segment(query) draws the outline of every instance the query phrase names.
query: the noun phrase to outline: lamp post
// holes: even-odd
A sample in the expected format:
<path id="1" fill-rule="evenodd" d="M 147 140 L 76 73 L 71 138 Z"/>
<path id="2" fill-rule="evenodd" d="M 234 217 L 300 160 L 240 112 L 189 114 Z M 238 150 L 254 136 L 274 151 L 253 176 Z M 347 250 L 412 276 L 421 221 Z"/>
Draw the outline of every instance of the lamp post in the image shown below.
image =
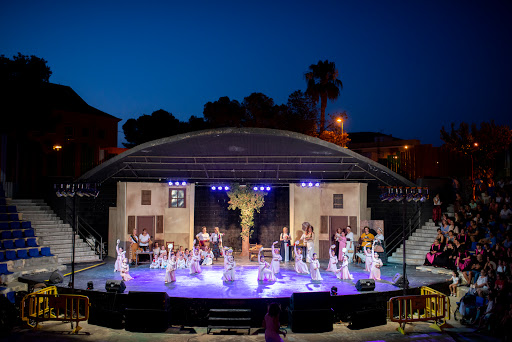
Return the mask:
<path id="1" fill-rule="evenodd" d="M 479 144 L 476 141 L 473 145 L 474 148 L 470 151 L 471 163 L 471 172 L 472 188 L 473 192 L 472 195 L 473 197 L 471 198 L 475 199 L 475 193 L 476 189 L 474 173 L 474 165 L 473 152 L 477 150 Z"/>
<path id="2" fill-rule="evenodd" d="M 342 140 L 344 136 L 344 126 L 343 126 L 344 124 L 343 119 L 340 117 L 339 116 L 336 120 L 337 123 L 341 124 L 341 134 Z M 343 141 L 342 146 L 342 147 L 346 147 L 345 146 L 344 140 L 341 141 Z"/>

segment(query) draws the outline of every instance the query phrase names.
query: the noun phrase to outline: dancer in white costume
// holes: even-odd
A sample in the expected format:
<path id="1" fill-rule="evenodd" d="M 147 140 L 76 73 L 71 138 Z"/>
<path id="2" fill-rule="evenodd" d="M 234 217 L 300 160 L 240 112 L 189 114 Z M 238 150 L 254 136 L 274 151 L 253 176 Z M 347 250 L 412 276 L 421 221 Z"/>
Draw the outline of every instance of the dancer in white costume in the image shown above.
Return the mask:
<path id="1" fill-rule="evenodd" d="M 165 283 L 171 282 L 175 282 L 176 281 L 176 277 L 175 272 L 177 268 L 177 264 L 176 257 L 173 253 L 172 250 L 172 244 L 169 244 L 168 252 L 169 254 L 165 277 Z"/>
<path id="2" fill-rule="evenodd" d="M 210 247 L 205 247 L 205 249 L 202 253 L 204 257 L 202 264 L 204 266 L 212 265 L 213 263 L 214 254 L 213 253 L 209 248 Z"/>
<path id="3" fill-rule="evenodd" d="M 346 242 L 347 254 L 349 262 L 350 264 L 353 260 L 354 252 L 355 248 L 354 241 L 354 235 L 351 230 L 351 228 L 352 227 L 348 226 L 346 228 L 347 233 L 346 236 Z"/>
<path id="4" fill-rule="evenodd" d="M 299 241 L 296 241 L 294 246 L 295 260 L 295 271 L 300 274 L 309 274 L 309 272 L 308 268 L 306 264 L 303 260 L 302 251 L 301 249 L 297 249 L 297 245 L 299 244 Z"/>
<path id="5" fill-rule="evenodd" d="M 363 249 L 365 256 L 365 271 L 370 272 L 371 272 L 372 264 L 372 251 L 371 249 L 367 247 L 363 247 Z"/>
<path id="6" fill-rule="evenodd" d="M 114 272 L 120 272 L 122 267 L 123 261 L 125 257 L 126 253 L 126 251 L 124 251 L 122 247 L 119 247 L 120 241 L 118 238 L 116 248 L 117 255 L 117 259 L 116 259 Z"/>
<path id="7" fill-rule="evenodd" d="M 303 225 L 303 231 L 305 227 L 305 231 L 303 234 L 301 238 L 306 243 L 307 249 L 306 262 L 310 262 L 312 258 L 312 256 L 314 252 L 314 228 L 308 222 L 304 222 Z"/>
<path id="8" fill-rule="evenodd" d="M 349 256 L 345 255 L 343 257 L 343 261 L 341 267 L 341 268 L 337 273 L 337 277 L 342 280 L 351 280 L 354 278 L 353 277 L 350 273 L 348 267 L 349 266 L 348 257 Z"/>
<path id="9" fill-rule="evenodd" d="M 224 262 L 224 268 L 222 280 L 225 281 L 236 281 L 235 272 L 236 263 L 232 254 L 232 249 L 226 247 L 225 246 L 223 250 Z"/>
<path id="10" fill-rule="evenodd" d="M 282 259 L 281 255 L 280 254 L 275 248 L 275 246 L 278 242 L 279 241 L 275 241 L 272 245 L 272 258 L 271 267 L 273 271 L 274 274 L 280 273 L 280 262 Z"/>
<path id="11" fill-rule="evenodd" d="M 265 261 L 264 255 L 261 254 L 263 247 L 261 247 L 258 254 L 259 265 L 258 272 L 258 281 L 276 281 L 275 276 L 269 263 Z"/>
<path id="12" fill-rule="evenodd" d="M 312 258 L 310 264 L 311 278 L 312 280 L 319 281 L 323 280 L 320 274 L 320 266 L 319 261 L 317 258 L 317 254 L 315 253 L 313 253 Z"/>
<path id="13" fill-rule="evenodd" d="M 374 252 L 374 249 L 376 241 L 374 241 L 372 248 L 372 256 L 373 256 L 372 260 L 372 264 L 369 278 L 376 280 L 381 280 L 381 273 L 380 269 L 383 265 L 382 261 L 379 257 L 378 253 Z"/>
<path id="14" fill-rule="evenodd" d="M 196 248 L 194 248 L 193 251 L 191 251 L 192 256 L 190 261 L 189 272 L 191 275 L 194 274 L 198 274 L 202 272 L 200 265 L 200 261 L 201 259 L 199 254 L 199 250 Z"/>
<path id="15" fill-rule="evenodd" d="M 330 249 L 330 257 L 328 266 L 326 270 L 326 271 L 331 272 L 336 272 L 338 271 L 337 266 L 338 258 L 336 255 L 336 245 L 332 245 Z M 341 250 L 340 253 L 341 255 Z"/>

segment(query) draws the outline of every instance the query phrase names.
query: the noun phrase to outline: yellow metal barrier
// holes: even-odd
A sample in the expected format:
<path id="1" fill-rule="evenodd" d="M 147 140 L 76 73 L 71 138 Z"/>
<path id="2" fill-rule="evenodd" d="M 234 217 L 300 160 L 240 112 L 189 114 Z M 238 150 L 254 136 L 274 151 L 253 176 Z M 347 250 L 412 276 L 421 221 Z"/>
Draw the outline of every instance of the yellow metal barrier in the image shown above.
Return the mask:
<path id="1" fill-rule="evenodd" d="M 424 286 L 422 287 L 421 288 L 421 295 L 423 295 L 436 294 L 444 297 L 445 304 L 446 306 L 445 311 L 446 315 L 444 318 L 445 321 L 449 320 L 450 318 L 451 311 L 450 298 L 444 294 L 440 292 L 429 287 Z"/>
<path id="2" fill-rule="evenodd" d="M 445 324 L 444 323 L 444 319 L 446 315 L 446 296 L 437 294 L 427 294 L 429 295 L 408 296 L 392 297 L 388 303 L 388 316 L 390 321 L 399 323 L 398 331 L 405 335 L 405 324 L 413 322 L 424 321 L 430 321 L 434 320 L 436 322 L 430 326 L 440 331 L 440 325 Z M 441 324 L 437 323 L 442 322 Z"/>
<path id="3" fill-rule="evenodd" d="M 79 295 L 59 295 L 55 286 L 51 287 L 45 288 L 25 296 L 21 303 L 21 317 L 30 327 L 37 328 L 40 322 L 45 321 L 64 321 L 75 322 L 76 326 L 73 330 L 74 334 L 81 330 L 78 322 L 88 320 L 90 303 L 88 297 Z"/>

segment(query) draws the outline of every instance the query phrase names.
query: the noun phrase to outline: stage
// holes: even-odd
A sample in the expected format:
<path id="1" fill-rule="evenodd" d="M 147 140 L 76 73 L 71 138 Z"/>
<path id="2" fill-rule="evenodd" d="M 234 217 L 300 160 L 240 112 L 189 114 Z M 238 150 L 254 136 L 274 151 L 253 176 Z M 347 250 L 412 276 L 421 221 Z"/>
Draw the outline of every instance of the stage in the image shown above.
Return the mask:
<path id="1" fill-rule="evenodd" d="M 403 290 L 390 282 L 396 273 L 402 273 L 402 264 L 389 264 L 381 269 L 382 281 L 375 281 L 375 289 L 371 291 L 358 291 L 355 286 L 359 279 L 368 279 L 369 273 L 364 271 L 364 264 L 351 264 L 349 268 L 354 280 L 340 280 L 331 272 L 326 272 L 327 260 L 321 263 L 323 281 L 312 281 L 310 275 L 302 275 L 295 272 L 293 262 L 281 263 L 281 271 L 275 282 L 257 281 L 258 266 L 256 262 L 243 261 L 237 256 L 237 280 L 233 282 L 222 282 L 223 262 L 221 258 L 211 266 L 203 266 L 201 274 L 189 275 L 189 269 L 176 270 L 176 283 L 164 284 L 165 269 L 150 269 L 148 264 L 130 268 L 130 275 L 135 279 L 125 282 L 126 288 L 123 294 L 105 292 L 105 283 L 111 279 L 121 280 L 121 274 L 114 272 L 114 258 L 108 258 L 104 264 L 76 265 L 75 282 L 75 293 L 88 296 L 92 304 L 91 311 L 91 318 L 99 312 L 103 315 L 92 324 L 122 327 L 122 323 L 100 323 L 117 315 L 122 317 L 126 308 L 130 306 L 130 292 L 165 292 L 169 298 L 170 323 L 175 325 L 194 326 L 207 326 L 210 309 L 227 308 L 244 308 L 251 309 L 251 326 L 258 328 L 270 302 L 278 302 L 282 308 L 281 322 L 285 325 L 288 321 L 288 311 L 291 294 L 299 292 L 311 293 L 311 301 L 315 301 L 315 292 L 330 292 L 332 287 L 337 287 L 337 296 L 332 296 L 330 301 L 335 320 L 348 320 L 355 312 L 378 310 L 379 315 L 386 315 L 387 300 L 392 297 L 403 295 Z M 419 294 L 420 286 L 429 286 L 443 291 L 447 290 L 447 275 L 417 271 L 413 265 L 406 268 L 409 282 L 408 296 Z M 38 274 L 29 276 L 20 277 L 20 281 L 33 285 L 49 279 L 49 274 Z M 57 285 L 59 293 L 72 293 L 68 285 L 71 276 L 65 275 L 63 283 Z M 93 281 L 94 290 L 86 290 L 88 281 Z M 155 309 L 155 303 L 148 303 L 148 307 Z M 148 301 L 152 301 L 154 297 L 148 294 Z"/>

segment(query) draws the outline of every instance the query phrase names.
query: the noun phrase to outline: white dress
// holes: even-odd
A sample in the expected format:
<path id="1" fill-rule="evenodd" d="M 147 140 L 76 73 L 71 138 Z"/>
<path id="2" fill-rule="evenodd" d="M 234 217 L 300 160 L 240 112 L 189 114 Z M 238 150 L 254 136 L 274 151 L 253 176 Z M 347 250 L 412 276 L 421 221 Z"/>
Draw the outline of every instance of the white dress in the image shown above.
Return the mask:
<path id="1" fill-rule="evenodd" d="M 204 266 L 212 265 L 213 263 L 213 258 L 214 256 L 212 251 L 208 252 L 205 252 L 204 257 L 202 264 Z"/>
<path id="2" fill-rule="evenodd" d="M 260 260 L 259 264 L 258 273 L 258 280 L 265 281 L 276 281 L 275 276 L 273 271 L 268 262 L 261 262 Z"/>
<path id="3" fill-rule="evenodd" d="M 233 281 L 236 279 L 235 276 L 235 271 L 236 263 L 233 256 L 229 255 L 230 256 L 224 257 L 224 268 L 222 280 L 225 281 Z"/>
<path id="4" fill-rule="evenodd" d="M 199 255 L 194 255 L 191 260 L 189 270 L 191 275 L 192 274 L 197 274 L 202 272 L 201 268 L 200 267 L 200 261 L 201 259 Z"/>
<path id="5" fill-rule="evenodd" d="M 297 251 L 296 246 L 294 247 L 295 253 L 295 271 L 300 274 L 309 274 L 309 270 L 306 264 L 303 260 L 302 254 L 297 253 Z"/>
<path id="6" fill-rule="evenodd" d="M 175 282 L 176 280 L 175 271 L 177 267 L 177 265 L 176 261 L 172 258 L 171 259 L 167 264 L 165 276 L 165 283 L 171 282 Z"/>
<path id="7" fill-rule="evenodd" d="M 177 269 L 185 269 L 186 267 L 186 263 L 184 258 L 179 258 L 177 262 Z"/>
<path id="8" fill-rule="evenodd" d="M 353 277 L 350 273 L 348 267 L 349 263 L 347 258 L 344 258 L 344 260 L 342 263 L 341 268 L 337 274 L 337 276 L 339 279 L 346 280 L 352 280 L 353 278 Z"/>
<path id="9" fill-rule="evenodd" d="M 314 260 L 312 259 L 310 263 L 311 279 L 314 280 L 320 281 L 323 280 L 320 274 L 320 264 L 318 259 Z"/>
<path id="10" fill-rule="evenodd" d="M 123 259 L 125 258 L 126 252 L 127 251 L 123 251 L 121 252 L 119 247 L 117 246 L 116 245 L 117 258 L 115 263 L 115 267 L 114 271 L 116 272 L 120 272 L 123 264 Z"/>
<path id="11" fill-rule="evenodd" d="M 275 251 L 274 245 L 272 245 L 272 251 L 273 259 L 272 257 L 271 267 L 273 271 L 274 274 L 280 273 L 280 262 L 282 259 L 281 255 Z"/>
<path id="12" fill-rule="evenodd" d="M 338 271 L 337 266 L 338 258 L 334 255 L 331 254 L 331 257 L 330 257 L 328 266 L 326 270 L 326 271 L 331 272 L 336 272 Z"/>
<path id="13" fill-rule="evenodd" d="M 354 251 L 354 234 L 351 232 L 346 235 L 347 243 L 346 247 L 347 249 L 347 253 L 349 263 L 351 263 L 353 259 Z M 350 238 L 350 242 L 349 240 Z"/>

